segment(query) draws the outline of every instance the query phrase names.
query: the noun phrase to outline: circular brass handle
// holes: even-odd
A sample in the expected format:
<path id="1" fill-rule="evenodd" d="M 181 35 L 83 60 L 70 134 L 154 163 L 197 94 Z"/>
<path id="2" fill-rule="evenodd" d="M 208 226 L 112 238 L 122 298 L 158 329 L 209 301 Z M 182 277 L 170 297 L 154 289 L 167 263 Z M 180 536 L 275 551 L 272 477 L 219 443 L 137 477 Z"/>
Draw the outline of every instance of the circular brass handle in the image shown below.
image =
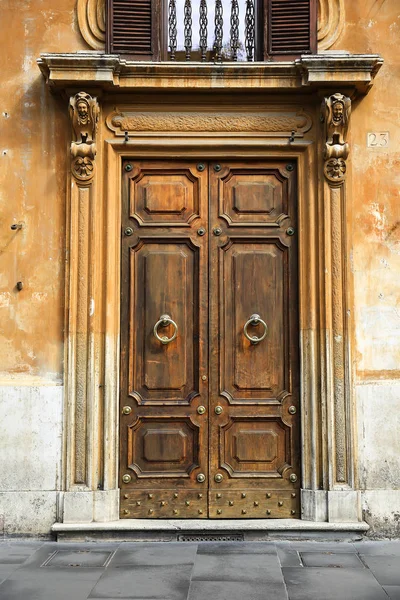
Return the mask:
<path id="1" fill-rule="evenodd" d="M 203 483 L 205 480 L 206 479 L 204 474 L 203 473 L 199 473 L 197 476 L 197 480 L 199 483 Z"/>
<path id="2" fill-rule="evenodd" d="M 123 482 L 125 483 L 129 483 L 131 480 L 131 476 L 128 474 L 124 474 L 122 478 Z"/>
<path id="3" fill-rule="evenodd" d="M 214 477 L 215 482 L 218 483 L 222 482 L 223 478 L 223 475 L 219 474 L 216 474 Z"/>
<path id="4" fill-rule="evenodd" d="M 206 410 L 205 406 L 201 405 L 197 408 L 197 413 L 201 415 L 205 414 Z"/>
<path id="5" fill-rule="evenodd" d="M 177 336 L 178 331 L 178 327 L 176 323 L 172 320 L 170 316 L 166 314 L 160 316 L 160 318 L 154 326 L 153 331 L 155 337 L 163 344 L 167 344 L 173 341 Z M 164 336 L 160 337 L 158 334 L 158 329 L 160 326 L 165 327 L 169 325 L 173 325 L 175 329 L 174 333 L 171 338 Z"/>
<path id="6" fill-rule="evenodd" d="M 132 408 L 128 405 L 123 407 L 122 412 L 124 415 L 128 415 L 132 412 Z"/>
<path id="7" fill-rule="evenodd" d="M 259 314 L 252 314 L 244 326 L 244 334 L 247 339 L 253 344 L 257 344 L 263 340 L 264 340 L 267 334 L 268 330 L 267 324 L 261 318 Z M 250 336 L 247 331 L 249 326 L 257 326 L 258 324 L 262 324 L 264 328 L 264 334 L 260 337 L 254 336 Z"/>
<path id="8" fill-rule="evenodd" d="M 222 414 L 223 410 L 222 406 L 218 405 L 217 405 L 214 410 L 217 415 L 218 415 Z"/>

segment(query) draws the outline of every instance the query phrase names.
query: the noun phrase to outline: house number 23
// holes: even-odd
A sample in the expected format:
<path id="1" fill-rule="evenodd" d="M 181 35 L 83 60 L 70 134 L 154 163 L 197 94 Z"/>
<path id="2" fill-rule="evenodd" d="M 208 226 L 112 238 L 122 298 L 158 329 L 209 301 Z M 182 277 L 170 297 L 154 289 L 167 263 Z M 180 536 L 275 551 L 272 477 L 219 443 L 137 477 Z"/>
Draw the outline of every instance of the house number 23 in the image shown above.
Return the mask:
<path id="1" fill-rule="evenodd" d="M 385 148 L 389 146 L 389 132 L 368 132 L 367 137 L 367 147 L 374 148 Z"/>

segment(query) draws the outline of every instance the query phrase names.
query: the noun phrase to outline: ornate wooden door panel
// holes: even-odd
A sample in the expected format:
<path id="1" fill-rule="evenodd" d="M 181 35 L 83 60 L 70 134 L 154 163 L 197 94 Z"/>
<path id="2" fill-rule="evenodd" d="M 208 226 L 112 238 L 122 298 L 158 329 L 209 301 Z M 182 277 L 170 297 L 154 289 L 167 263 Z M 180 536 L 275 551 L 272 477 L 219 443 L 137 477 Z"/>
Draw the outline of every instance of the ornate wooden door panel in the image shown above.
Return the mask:
<path id="1" fill-rule="evenodd" d="M 123 203 L 121 355 L 121 517 L 229 518 L 242 517 L 273 518 L 299 516 L 299 471 L 297 257 L 295 238 L 296 216 L 296 172 L 284 162 L 237 163 L 199 165 L 190 162 L 134 161 L 124 164 Z"/>
<path id="2" fill-rule="evenodd" d="M 299 388 L 298 371 L 297 258 L 294 233 L 296 224 L 296 195 L 293 165 L 287 166 L 285 162 L 267 162 L 259 163 L 223 163 L 210 170 L 211 225 L 213 232 L 210 241 L 210 306 L 211 310 L 210 349 L 210 476 L 209 513 L 212 518 L 252 517 L 265 518 L 299 517 L 299 432 L 298 413 Z"/>
<path id="3" fill-rule="evenodd" d="M 123 187 L 122 296 L 121 335 L 121 517 L 174 517 L 182 518 L 207 516 L 208 420 L 199 407 L 208 405 L 208 381 L 201 378 L 207 372 L 208 326 L 208 236 L 199 235 L 198 230 L 206 224 L 208 196 L 208 173 L 199 171 L 194 164 L 134 161 L 124 164 Z"/>

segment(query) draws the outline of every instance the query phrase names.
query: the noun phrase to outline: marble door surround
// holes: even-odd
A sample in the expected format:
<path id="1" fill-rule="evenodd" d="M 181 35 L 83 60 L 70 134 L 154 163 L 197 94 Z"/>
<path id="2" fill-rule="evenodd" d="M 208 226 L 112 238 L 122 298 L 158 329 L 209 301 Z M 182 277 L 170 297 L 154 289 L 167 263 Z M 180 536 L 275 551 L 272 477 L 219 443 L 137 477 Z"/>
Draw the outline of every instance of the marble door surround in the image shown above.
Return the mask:
<path id="1" fill-rule="evenodd" d="M 120 303 L 121 173 L 123 158 L 231 158 L 249 159 L 282 158 L 295 162 L 298 173 L 298 208 L 302 448 L 301 502 L 302 520 L 318 522 L 358 522 L 362 519 L 357 473 L 355 410 L 352 377 L 353 328 L 352 319 L 352 281 L 349 266 L 349 241 L 346 233 L 351 217 L 350 179 L 351 166 L 351 104 L 367 93 L 383 61 L 376 55 L 327 54 L 303 57 L 290 63 L 259 63 L 219 65 L 135 63 L 94 52 L 72 54 L 42 55 L 38 63 L 52 90 L 62 95 L 71 118 L 71 145 L 65 160 L 68 165 L 66 313 L 65 344 L 65 390 L 63 479 L 59 520 L 64 523 L 114 522 L 119 519 L 118 459 L 119 453 L 118 426 Z"/>

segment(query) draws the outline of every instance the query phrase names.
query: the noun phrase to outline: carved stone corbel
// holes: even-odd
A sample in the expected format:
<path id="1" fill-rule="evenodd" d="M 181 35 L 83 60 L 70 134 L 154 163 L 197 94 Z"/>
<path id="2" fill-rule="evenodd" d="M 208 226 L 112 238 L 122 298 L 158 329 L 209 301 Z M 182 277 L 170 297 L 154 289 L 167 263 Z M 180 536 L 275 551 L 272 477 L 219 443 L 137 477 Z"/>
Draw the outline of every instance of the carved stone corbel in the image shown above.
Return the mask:
<path id="1" fill-rule="evenodd" d="M 71 170 L 74 177 L 81 181 L 90 181 L 94 175 L 95 165 L 94 161 L 96 153 L 96 137 L 99 114 L 99 107 L 97 99 L 84 92 L 80 92 L 70 98 L 69 110 L 75 139 L 71 142 L 71 155 L 72 159 Z"/>
<path id="2" fill-rule="evenodd" d="M 325 99 L 322 104 L 322 119 L 325 124 L 325 140 L 324 157 L 325 161 L 324 168 L 324 173 L 329 182 L 335 184 L 341 184 L 345 179 L 347 167 L 346 162 L 350 150 L 347 141 L 347 136 L 351 107 L 351 99 L 339 93 L 336 93 Z"/>

